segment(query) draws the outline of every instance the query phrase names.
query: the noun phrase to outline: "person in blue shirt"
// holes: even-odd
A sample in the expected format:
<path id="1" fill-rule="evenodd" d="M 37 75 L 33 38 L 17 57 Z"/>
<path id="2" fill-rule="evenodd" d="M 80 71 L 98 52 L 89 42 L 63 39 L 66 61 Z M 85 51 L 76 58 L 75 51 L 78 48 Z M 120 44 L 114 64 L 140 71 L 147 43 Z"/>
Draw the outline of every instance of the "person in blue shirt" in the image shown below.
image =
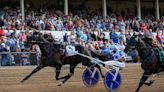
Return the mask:
<path id="1" fill-rule="evenodd" d="M 108 44 L 108 40 L 104 40 L 103 47 L 100 49 L 103 51 L 101 51 L 103 55 L 106 55 L 110 53 L 109 50 Z"/>
<path id="2" fill-rule="evenodd" d="M 15 34 L 11 34 L 11 38 L 9 39 L 10 51 L 12 52 L 16 52 L 17 41 L 14 35 Z"/>
<path id="3" fill-rule="evenodd" d="M 64 36 L 63 35 L 63 40 L 64 42 L 68 42 L 68 36 L 66 32 Z"/>
<path id="4" fill-rule="evenodd" d="M 119 35 L 114 31 L 111 35 L 112 41 L 115 43 L 113 44 L 118 44 L 119 42 Z"/>
<path id="5" fill-rule="evenodd" d="M 84 41 L 85 45 L 88 41 L 88 38 L 86 33 L 84 32 L 83 31 L 80 37 L 81 40 Z"/>

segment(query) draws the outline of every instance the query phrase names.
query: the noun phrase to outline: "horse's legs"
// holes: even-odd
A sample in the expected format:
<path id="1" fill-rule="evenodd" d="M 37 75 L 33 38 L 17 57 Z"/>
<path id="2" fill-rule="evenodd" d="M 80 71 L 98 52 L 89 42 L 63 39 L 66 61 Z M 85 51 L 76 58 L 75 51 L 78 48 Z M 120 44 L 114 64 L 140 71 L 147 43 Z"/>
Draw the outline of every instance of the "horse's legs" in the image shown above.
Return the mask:
<path id="1" fill-rule="evenodd" d="M 74 72 L 74 70 L 76 66 L 71 66 L 70 64 L 70 72 L 66 77 L 65 75 L 65 79 L 57 86 L 61 86 L 73 76 Z"/>
<path id="2" fill-rule="evenodd" d="M 43 68 L 47 66 L 41 65 L 38 66 L 28 75 L 21 81 L 23 83 L 34 74 Z"/>
<path id="3" fill-rule="evenodd" d="M 62 65 L 57 65 L 56 68 L 56 80 L 59 80 L 64 79 L 68 77 L 68 75 L 61 77 L 59 77 L 59 76 L 61 72 Z"/>
<path id="4" fill-rule="evenodd" d="M 101 67 L 97 64 L 96 63 L 95 67 L 98 68 L 99 71 L 103 79 L 105 77 L 102 72 Z"/>
<path id="5" fill-rule="evenodd" d="M 56 68 L 56 80 L 64 79 L 66 77 L 61 77 L 59 78 L 60 73 L 61 71 L 62 65 L 57 65 Z"/>
<path id="6" fill-rule="evenodd" d="M 150 83 L 146 83 L 146 81 L 149 77 L 149 75 L 146 75 L 144 72 L 140 80 L 138 87 L 135 92 L 138 92 L 141 87 L 145 84 L 145 85 L 149 86 L 154 82 L 152 81 L 148 82 Z"/>

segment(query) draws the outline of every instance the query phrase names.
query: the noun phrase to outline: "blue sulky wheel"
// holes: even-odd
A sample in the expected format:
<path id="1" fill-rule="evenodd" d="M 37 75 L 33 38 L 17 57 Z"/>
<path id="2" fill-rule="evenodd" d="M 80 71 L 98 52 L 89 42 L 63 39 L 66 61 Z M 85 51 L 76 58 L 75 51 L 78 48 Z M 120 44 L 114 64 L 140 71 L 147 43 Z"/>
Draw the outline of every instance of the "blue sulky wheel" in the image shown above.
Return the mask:
<path id="1" fill-rule="evenodd" d="M 115 75 L 116 71 L 114 70 L 111 71 L 106 73 L 104 81 L 105 86 L 108 90 L 113 91 L 119 88 L 121 84 L 121 80 L 122 82 L 121 78 L 120 73 L 118 73 L 116 78 L 115 81 L 113 79 Z"/>
<path id="2" fill-rule="evenodd" d="M 86 87 L 92 87 L 95 86 L 98 82 L 100 78 L 100 76 L 99 76 L 99 71 L 96 68 L 87 68 L 83 73 L 83 76 L 82 76 L 83 82 L 85 84 Z M 95 70 L 95 74 L 93 74 Z M 92 75 L 93 74 L 93 75 Z"/>

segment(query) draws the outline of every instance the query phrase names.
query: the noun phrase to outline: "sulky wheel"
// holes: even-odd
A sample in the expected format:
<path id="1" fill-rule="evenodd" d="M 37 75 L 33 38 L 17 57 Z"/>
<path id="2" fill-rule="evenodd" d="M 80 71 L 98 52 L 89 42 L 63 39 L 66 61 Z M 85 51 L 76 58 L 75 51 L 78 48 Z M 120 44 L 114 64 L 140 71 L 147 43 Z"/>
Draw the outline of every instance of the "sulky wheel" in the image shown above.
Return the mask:
<path id="1" fill-rule="evenodd" d="M 106 88 L 111 91 L 115 90 L 119 88 L 121 84 L 121 78 L 120 73 L 118 73 L 115 80 L 112 79 L 114 78 L 116 71 L 114 70 L 111 71 L 106 73 L 105 77 L 104 82 Z"/>
<path id="2" fill-rule="evenodd" d="M 95 68 L 87 68 L 83 73 L 82 80 L 83 78 L 83 83 L 84 83 L 86 87 L 91 87 L 95 86 L 98 82 L 100 78 L 99 73 L 99 71 Z"/>

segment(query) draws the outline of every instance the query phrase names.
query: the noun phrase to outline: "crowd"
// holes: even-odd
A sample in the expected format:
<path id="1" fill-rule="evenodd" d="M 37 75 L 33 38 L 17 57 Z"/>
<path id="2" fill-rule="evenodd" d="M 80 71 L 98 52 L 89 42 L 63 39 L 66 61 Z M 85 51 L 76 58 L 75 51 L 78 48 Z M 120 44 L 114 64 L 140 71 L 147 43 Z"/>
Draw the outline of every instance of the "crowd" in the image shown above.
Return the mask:
<path id="1" fill-rule="evenodd" d="M 1 43 L 0 50 L 2 52 L 18 52 L 23 51 L 25 47 L 24 44 L 27 40 L 27 35 L 33 35 L 27 30 L 33 30 L 46 31 L 44 30 L 53 31 L 70 31 L 71 33 L 69 36 L 67 33 L 63 35 L 63 41 L 69 43 L 75 43 L 77 42 L 93 50 L 101 51 L 97 53 L 101 53 L 106 54 L 111 52 L 116 49 L 119 50 L 124 50 L 125 46 L 128 42 L 130 37 L 134 35 L 132 34 L 135 32 L 143 33 L 146 36 L 150 37 L 155 40 L 162 45 L 163 45 L 164 41 L 164 18 L 159 19 L 161 20 L 157 20 L 152 16 L 144 16 L 141 20 L 137 17 L 133 16 L 124 16 L 112 14 L 111 15 L 104 18 L 100 14 L 96 13 L 91 13 L 87 11 L 80 11 L 78 12 L 82 12 L 77 15 L 73 15 L 70 11 L 69 15 L 64 15 L 61 11 L 42 9 L 37 10 L 31 9 L 26 9 L 25 14 L 25 21 L 22 21 L 22 16 L 19 9 L 15 9 L 9 7 L 2 9 L 0 11 L 0 29 L 1 27 L 0 33 L 1 37 L 0 38 L 0 45 Z M 9 62 L 6 61 L 12 61 L 7 59 L 11 59 L 9 54 L 2 54 L 1 57 L 1 66 L 8 65 Z M 136 57 L 134 57 L 139 55 L 135 49 L 129 53 L 132 57 L 136 59 Z M 16 30 L 21 30 L 24 28 L 26 31 L 17 32 Z M 14 65 L 16 61 L 15 62 L 15 58 L 9 65 L 13 64 Z M 8 30 L 13 30 L 13 32 L 9 32 Z M 158 33 L 156 35 L 152 34 L 154 33 Z M 136 61 L 134 60 L 134 62 L 138 62 Z M 3 31 L 6 30 L 5 32 Z"/>

